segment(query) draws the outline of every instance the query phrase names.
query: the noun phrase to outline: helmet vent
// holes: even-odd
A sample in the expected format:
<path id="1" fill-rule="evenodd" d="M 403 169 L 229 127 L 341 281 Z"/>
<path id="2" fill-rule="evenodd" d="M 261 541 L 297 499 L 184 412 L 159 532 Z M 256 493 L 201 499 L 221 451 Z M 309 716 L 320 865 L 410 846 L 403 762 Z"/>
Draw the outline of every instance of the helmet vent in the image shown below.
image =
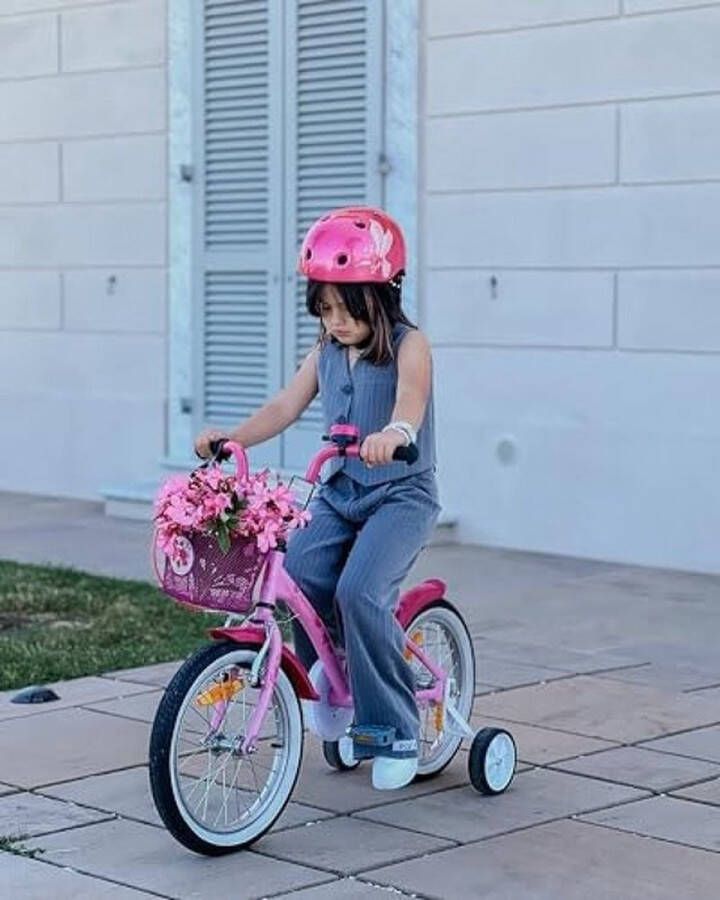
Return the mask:
<path id="1" fill-rule="evenodd" d="M 360 229 L 364 229 L 366 228 L 366 224 L 365 222 L 356 220 L 354 223 L 355 226 Z"/>
<path id="2" fill-rule="evenodd" d="M 342 253 L 337 256 L 336 261 L 339 266 L 345 266 L 348 261 L 348 255 Z"/>
<path id="3" fill-rule="evenodd" d="M 309 260 L 312 256 L 312 250 L 309 248 L 307 248 L 305 254 L 306 261 L 307 260 Z"/>

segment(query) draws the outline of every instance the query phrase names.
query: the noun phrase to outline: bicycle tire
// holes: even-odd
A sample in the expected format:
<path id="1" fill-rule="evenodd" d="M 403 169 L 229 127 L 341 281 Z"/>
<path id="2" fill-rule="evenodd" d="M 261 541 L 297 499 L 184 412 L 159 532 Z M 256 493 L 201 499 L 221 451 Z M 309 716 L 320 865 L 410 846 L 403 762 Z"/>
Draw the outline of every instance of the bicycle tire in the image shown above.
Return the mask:
<path id="1" fill-rule="evenodd" d="M 266 810 L 261 810 L 248 825 L 235 831 L 214 832 L 194 819 L 186 801 L 178 796 L 180 775 L 174 770 L 174 752 L 177 747 L 178 717 L 189 708 L 189 697 L 216 672 L 221 672 L 225 665 L 236 665 L 241 668 L 249 668 L 258 651 L 257 645 L 225 641 L 205 646 L 188 659 L 178 671 L 168 686 L 158 707 L 151 732 L 149 751 L 149 776 L 153 800 L 163 823 L 176 840 L 194 852 L 211 856 L 226 854 L 251 845 L 271 828 L 290 800 L 301 766 L 303 746 L 303 726 L 301 705 L 290 681 L 281 668 L 271 699 L 271 704 L 277 699 L 287 732 L 283 739 L 287 749 L 285 767 Z M 215 783 L 215 776 L 205 789 L 207 794 Z M 207 750 L 208 761 L 212 753 Z"/>

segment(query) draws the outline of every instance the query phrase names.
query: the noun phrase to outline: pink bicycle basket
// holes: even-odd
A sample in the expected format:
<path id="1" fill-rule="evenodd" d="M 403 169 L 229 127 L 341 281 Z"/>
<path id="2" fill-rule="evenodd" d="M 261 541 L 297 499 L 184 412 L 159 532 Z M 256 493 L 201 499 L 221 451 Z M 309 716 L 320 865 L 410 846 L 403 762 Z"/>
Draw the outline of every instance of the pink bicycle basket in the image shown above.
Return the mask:
<path id="1" fill-rule="evenodd" d="M 199 534 L 189 534 L 181 539 L 183 562 L 172 561 L 159 546 L 156 533 L 153 553 L 156 576 L 163 592 L 183 604 L 202 609 L 235 613 L 249 613 L 254 604 L 254 587 L 261 573 L 266 557 L 258 548 L 254 538 L 234 537 L 227 553 L 222 552 L 214 536 Z"/>

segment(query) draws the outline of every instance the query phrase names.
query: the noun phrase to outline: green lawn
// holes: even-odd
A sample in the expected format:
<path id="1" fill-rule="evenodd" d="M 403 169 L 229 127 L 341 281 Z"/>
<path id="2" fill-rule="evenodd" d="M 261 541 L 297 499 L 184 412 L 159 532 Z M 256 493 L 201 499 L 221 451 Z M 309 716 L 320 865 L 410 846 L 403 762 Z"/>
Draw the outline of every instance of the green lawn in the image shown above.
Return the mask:
<path id="1" fill-rule="evenodd" d="M 207 640 L 206 630 L 224 619 L 222 615 L 198 613 L 180 607 L 148 583 L 104 578 L 61 568 L 25 565 L 0 560 L 0 690 L 70 678 L 182 658 Z"/>

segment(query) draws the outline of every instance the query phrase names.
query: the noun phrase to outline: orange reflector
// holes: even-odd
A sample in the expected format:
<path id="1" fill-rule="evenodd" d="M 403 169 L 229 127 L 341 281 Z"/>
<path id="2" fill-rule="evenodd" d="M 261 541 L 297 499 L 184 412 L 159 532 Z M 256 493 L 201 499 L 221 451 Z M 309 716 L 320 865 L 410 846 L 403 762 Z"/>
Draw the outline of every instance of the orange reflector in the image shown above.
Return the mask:
<path id="1" fill-rule="evenodd" d="M 417 647 L 422 647 L 424 642 L 422 631 L 418 630 L 409 636 L 409 640 L 413 642 Z M 403 654 L 406 661 L 412 660 L 414 656 L 410 648 L 406 647 Z"/>
<path id="2" fill-rule="evenodd" d="M 240 691 L 244 688 L 245 684 L 244 680 L 240 678 L 232 678 L 220 683 L 216 684 L 197 695 L 196 700 L 197 705 L 203 706 L 213 705 L 217 703 L 230 700 Z"/>

